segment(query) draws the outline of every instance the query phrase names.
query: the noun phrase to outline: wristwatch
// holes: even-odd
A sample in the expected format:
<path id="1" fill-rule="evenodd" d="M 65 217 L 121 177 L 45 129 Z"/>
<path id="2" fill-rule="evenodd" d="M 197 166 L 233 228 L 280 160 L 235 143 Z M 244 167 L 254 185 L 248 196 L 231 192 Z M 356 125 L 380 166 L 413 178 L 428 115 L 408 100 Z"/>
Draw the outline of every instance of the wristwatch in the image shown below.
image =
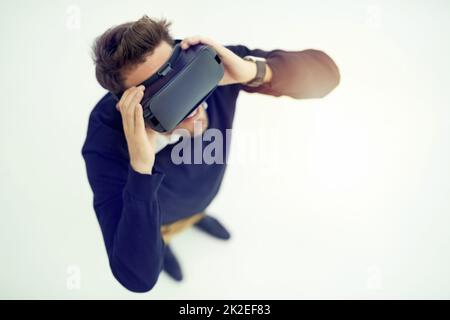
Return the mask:
<path id="1" fill-rule="evenodd" d="M 257 67 L 257 71 L 256 75 L 253 79 L 248 82 L 244 83 L 244 85 L 252 87 L 257 87 L 264 83 L 264 80 L 266 72 L 266 59 L 259 57 L 249 56 L 245 56 L 243 59 L 247 61 L 251 61 L 255 62 Z"/>

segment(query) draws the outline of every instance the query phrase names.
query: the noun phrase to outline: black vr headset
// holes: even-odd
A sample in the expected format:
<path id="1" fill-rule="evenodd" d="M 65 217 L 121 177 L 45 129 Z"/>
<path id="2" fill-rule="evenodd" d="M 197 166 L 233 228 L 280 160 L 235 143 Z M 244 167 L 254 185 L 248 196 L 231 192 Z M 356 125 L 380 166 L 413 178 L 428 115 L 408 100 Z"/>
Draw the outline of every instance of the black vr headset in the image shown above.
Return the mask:
<path id="1" fill-rule="evenodd" d="M 180 45 L 181 40 L 177 39 L 170 57 L 153 75 L 142 83 L 145 87 L 144 95 L 141 102 L 145 122 L 153 129 L 159 132 L 171 131 L 182 121 L 200 104 L 208 98 L 211 93 L 215 90 L 224 73 L 224 67 L 219 57 L 213 48 L 209 46 L 200 44 L 191 46 L 187 49 L 183 50 Z M 118 100 L 122 97 L 123 92 L 114 95 Z"/>

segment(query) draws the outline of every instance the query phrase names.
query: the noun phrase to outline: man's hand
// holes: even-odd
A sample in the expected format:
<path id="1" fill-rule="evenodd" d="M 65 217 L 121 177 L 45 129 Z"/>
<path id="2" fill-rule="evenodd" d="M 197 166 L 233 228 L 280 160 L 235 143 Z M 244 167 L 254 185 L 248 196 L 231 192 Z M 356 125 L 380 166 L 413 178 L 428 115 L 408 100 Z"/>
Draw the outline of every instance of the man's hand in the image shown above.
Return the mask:
<path id="1" fill-rule="evenodd" d="M 130 158 L 131 167 L 137 172 L 145 174 L 151 174 L 155 158 L 155 140 L 157 132 L 156 132 L 150 128 L 146 128 L 143 117 L 143 111 L 141 102 L 145 88 L 143 85 L 138 87 L 132 87 L 126 90 L 116 106 L 121 113 L 124 131 L 127 142 Z"/>
<path id="2" fill-rule="evenodd" d="M 190 45 L 203 44 L 208 45 L 215 49 L 222 61 L 224 66 L 225 72 L 223 77 L 219 83 L 219 85 L 226 85 L 236 83 L 245 83 L 251 80 L 255 77 L 257 69 L 255 63 L 250 61 L 246 61 L 227 48 L 211 39 L 200 36 L 194 36 L 192 37 L 187 37 L 181 41 L 181 49 L 187 49 Z M 270 81 L 271 75 L 271 70 L 267 64 L 266 76 L 264 82 Z"/>

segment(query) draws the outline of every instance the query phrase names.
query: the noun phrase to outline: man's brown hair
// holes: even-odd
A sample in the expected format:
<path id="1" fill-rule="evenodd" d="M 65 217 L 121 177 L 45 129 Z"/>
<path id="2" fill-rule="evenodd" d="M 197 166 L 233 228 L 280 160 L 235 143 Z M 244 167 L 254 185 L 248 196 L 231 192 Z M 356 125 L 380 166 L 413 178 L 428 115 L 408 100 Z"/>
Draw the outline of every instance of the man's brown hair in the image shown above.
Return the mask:
<path id="1" fill-rule="evenodd" d="M 96 78 L 102 87 L 114 93 L 118 93 L 124 90 L 123 70 L 143 62 L 148 54 L 152 54 L 153 50 L 164 40 L 172 46 L 175 42 L 169 32 L 170 22 L 163 18 L 158 20 L 152 19 L 145 15 L 135 22 L 129 22 L 110 28 L 94 41 L 93 50 L 93 58 L 95 65 Z"/>

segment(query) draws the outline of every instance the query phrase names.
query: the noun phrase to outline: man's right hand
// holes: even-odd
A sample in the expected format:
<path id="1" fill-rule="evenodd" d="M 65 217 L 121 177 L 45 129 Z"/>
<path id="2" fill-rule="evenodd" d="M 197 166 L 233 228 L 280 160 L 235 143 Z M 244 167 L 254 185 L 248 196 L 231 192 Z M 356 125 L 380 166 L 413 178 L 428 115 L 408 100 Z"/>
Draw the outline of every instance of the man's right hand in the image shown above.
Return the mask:
<path id="1" fill-rule="evenodd" d="M 138 87 L 131 87 L 124 92 L 116 107 L 121 113 L 124 131 L 127 142 L 131 167 L 137 172 L 145 174 L 151 174 L 155 158 L 155 138 L 158 133 L 150 128 L 146 128 L 143 116 L 143 111 L 142 106 L 140 103 L 143 97 L 145 87 L 141 85 Z"/>

